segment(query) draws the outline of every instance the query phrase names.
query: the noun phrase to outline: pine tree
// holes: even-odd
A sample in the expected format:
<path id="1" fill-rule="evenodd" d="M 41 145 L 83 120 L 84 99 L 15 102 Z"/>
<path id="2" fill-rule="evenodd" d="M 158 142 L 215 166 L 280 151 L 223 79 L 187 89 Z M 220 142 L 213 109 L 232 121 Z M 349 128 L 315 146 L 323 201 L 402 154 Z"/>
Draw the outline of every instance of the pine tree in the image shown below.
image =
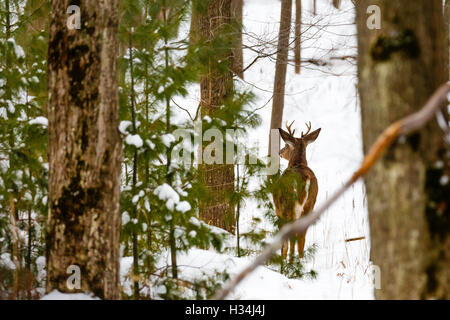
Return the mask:
<path id="1" fill-rule="evenodd" d="M 43 21 L 47 9 L 44 1 L 19 1 L 11 0 L 2 3 L 0 14 L 0 27 L 2 34 L 0 41 L 0 243 L 0 255 L 7 255 L 15 266 L 14 273 L 9 270 L 2 270 L 0 280 L 0 296 L 20 299 L 37 297 L 35 287 L 41 285 L 36 279 L 38 269 L 35 262 L 43 252 L 41 215 L 46 216 L 46 190 L 47 186 L 46 147 L 47 138 L 45 113 L 46 91 L 45 57 L 46 53 L 46 34 Z M 28 23 L 32 14 L 34 23 Z M 17 235 L 26 234 L 26 240 Z M 11 286 L 7 286 L 10 280 Z"/>

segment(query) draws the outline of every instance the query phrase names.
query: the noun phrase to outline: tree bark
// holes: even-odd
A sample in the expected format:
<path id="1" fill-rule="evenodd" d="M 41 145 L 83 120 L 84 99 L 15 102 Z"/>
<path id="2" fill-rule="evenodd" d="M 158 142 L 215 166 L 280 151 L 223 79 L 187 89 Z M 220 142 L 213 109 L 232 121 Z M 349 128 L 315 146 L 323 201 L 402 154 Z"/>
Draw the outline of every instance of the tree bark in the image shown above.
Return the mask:
<path id="1" fill-rule="evenodd" d="M 231 28 L 232 18 L 231 4 L 232 0 L 209 0 L 204 12 L 194 12 L 191 34 L 191 40 L 196 41 L 201 39 L 211 45 L 219 35 L 228 42 L 220 48 L 217 48 L 216 53 L 205 62 L 207 73 L 201 76 L 200 84 L 201 92 L 201 116 L 208 115 L 214 118 L 214 112 L 223 105 L 224 101 L 233 93 L 233 75 L 232 71 L 233 55 L 233 50 L 236 39 Z M 229 196 L 234 190 L 234 164 L 201 164 L 200 169 L 202 178 L 207 188 L 209 196 L 207 201 L 203 201 L 200 205 L 200 218 L 207 223 L 224 229 L 234 234 L 235 228 L 234 206 L 230 204 Z M 226 71 L 222 70 L 224 62 L 228 64 Z"/>
<path id="2" fill-rule="evenodd" d="M 284 104 L 285 87 L 288 58 L 289 40 L 292 11 L 292 0 L 282 0 L 281 3 L 280 25 L 277 49 L 277 54 L 273 94 L 273 99 L 270 129 L 277 129 L 281 127 L 282 123 Z M 271 154 L 271 150 L 270 135 L 269 136 L 269 154 Z"/>
<path id="3" fill-rule="evenodd" d="M 118 128 L 117 58 L 118 0 L 81 1 L 81 29 L 70 30 L 66 25 L 68 16 L 66 12 L 71 0 L 53 0 L 51 6 L 48 59 L 49 121 L 49 209 L 47 237 L 47 292 L 57 289 L 62 292 L 88 291 L 103 299 L 116 299 L 120 297 L 119 284 L 120 184 L 121 156 L 122 150 Z M 81 273 L 81 290 L 70 290 L 66 284 L 69 276 L 66 269 L 71 265 L 79 266 Z"/>
<path id="4" fill-rule="evenodd" d="M 236 31 L 235 32 L 236 39 L 234 48 L 233 49 L 233 64 L 232 69 L 234 73 L 242 79 L 244 79 L 243 64 L 243 35 L 242 30 L 243 32 L 243 0 L 232 0 L 231 7 L 232 15 L 234 19 L 233 23 L 234 23 Z"/>
<path id="5" fill-rule="evenodd" d="M 406 139 L 397 141 L 387 152 L 386 156 L 376 164 L 366 178 L 371 238 L 371 260 L 381 268 L 381 289 L 375 291 L 376 299 L 407 299 L 450 298 L 450 241 L 449 184 L 443 185 L 439 182 L 443 175 L 449 173 L 449 159 L 445 159 L 447 151 L 443 143 L 443 135 L 435 123 L 430 123 L 426 128 Z M 448 43 L 446 39 L 441 0 L 420 1 L 358 0 L 357 5 L 359 91 L 361 100 L 364 150 L 368 148 L 387 125 L 419 108 L 440 84 L 448 80 L 446 60 L 448 55 Z M 381 10 L 381 29 L 368 29 L 366 22 L 369 16 L 366 12 L 368 5 L 378 5 Z"/>

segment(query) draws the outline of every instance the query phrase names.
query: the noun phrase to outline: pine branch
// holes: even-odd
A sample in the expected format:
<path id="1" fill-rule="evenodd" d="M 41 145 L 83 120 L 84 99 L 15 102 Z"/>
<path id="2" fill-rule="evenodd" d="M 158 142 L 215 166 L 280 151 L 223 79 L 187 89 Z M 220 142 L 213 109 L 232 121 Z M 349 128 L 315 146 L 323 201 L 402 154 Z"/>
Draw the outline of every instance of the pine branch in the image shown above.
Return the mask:
<path id="1" fill-rule="evenodd" d="M 365 157 L 360 167 L 343 186 L 336 191 L 324 204 L 310 214 L 304 217 L 284 226 L 276 236 L 274 241 L 268 246 L 263 251 L 254 261 L 241 271 L 238 275 L 227 282 L 224 287 L 213 296 L 213 299 L 225 299 L 241 281 L 254 271 L 257 267 L 263 265 L 282 245 L 287 240 L 295 235 L 306 231 L 309 227 L 317 222 L 325 210 L 337 200 L 350 186 L 367 173 L 395 139 L 402 135 L 406 135 L 423 127 L 440 109 L 444 105 L 447 95 L 450 91 L 450 82 L 447 82 L 438 89 L 434 93 L 420 110 L 395 122 L 386 128 L 371 147 L 368 153 Z"/>

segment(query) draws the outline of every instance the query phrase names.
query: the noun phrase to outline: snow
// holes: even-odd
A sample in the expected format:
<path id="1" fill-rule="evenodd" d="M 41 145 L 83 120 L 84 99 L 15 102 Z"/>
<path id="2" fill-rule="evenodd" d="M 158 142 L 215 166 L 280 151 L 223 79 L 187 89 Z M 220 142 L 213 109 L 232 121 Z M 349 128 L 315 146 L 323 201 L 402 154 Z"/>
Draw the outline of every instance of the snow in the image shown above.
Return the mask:
<path id="1" fill-rule="evenodd" d="M 99 300 L 99 298 L 92 295 L 93 294 L 85 293 L 63 293 L 57 290 L 53 290 L 53 291 L 46 295 L 41 298 L 41 300 Z"/>
<path id="2" fill-rule="evenodd" d="M 46 117 L 40 116 L 34 119 L 30 120 L 29 123 L 30 125 L 37 124 L 41 125 L 45 127 L 49 126 L 48 125 L 48 119 Z"/>
<path id="3" fill-rule="evenodd" d="M 155 144 L 151 141 L 152 140 L 146 139 L 146 142 L 149 147 L 149 148 L 153 150 L 155 148 Z"/>
<path id="4" fill-rule="evenodd" d="M 164 145 L 169 148 L 172 143 L 175 142 L 176 139 L 175 138 L 172 134 L 168 133 L 170 134 L 165 134 L 161 136 L 161 139 Z"/>
<path id="5" fill-rule="evenodd" d="M 23 49 L 20 45 L 16 44 L 15 40 L 14 38 L 10 38 L 10 39 L 6 40 L 13 45 L 15 54 L 18 59 L 21 59 L 25 57 L 25 53 Z"/>
<path id="6" fill-rule="evenodd" d="M 16 268 L 15 265 L 11 259 L 11 257 L 10 253 L 4 253 L 0 255 L 0 266 L 4 267 L 8 269 L 13 270 Z"/>
<path id="7" fill-rule="evenodd" d="M 122 214 L 122 226 L 126 225 L 129 221 L 130 223 L 130 217 L 127 211 L 124 211 Z"/>
<path id="8" fill-rule="evenodd" d="M 197 227 L 201 227 L 199 226 L 201 225 L 199 220 L 197 218 L 193 217 L 192 216 L 189 220 L 189 222 L 193 225 Z"/>
<path id="9" fill-rule="evenodd" d="M 175 210 L 174 209 L 175 205 L 179 204 L 180 198 L 178 194 L 171 186 L 166 183 L 163 184 L 154 189 L 154 194 L 161 200 L 166 201 L 166 207 L 171 211 Z"/>
<path id="10" fill-rule="evenodd" d="M 132 125 L 132 122 L 127 120 L 124 120 L 120 122 L 119 127 L 119 131 L 123 134 L 128 134 L 127 129 L 128 127 Z"/>
<path id="11" fill-rule="evenodd" d="M 139 148 L 143 146 L 143 141 L 141 137 L 137 134 L 133 135 L 128 135 L 125 139 L 125 143 L 129 145 L 133 145 L 137 148 Z"/>
<path id="12" fill-rule="evenodd" d="M 143 197 L 145 193 L 144 192 L 142 189 L 137 195 L 133 196 L 132 201 L 133 204 L 136 204 L 139 200 L 139 199 Z"/>
<path id="13" fill-rule="evenodd" d="M 189 237 L 194 238 L 195 238 L 197 234 L 196 231 L 193 230 L 188 233 Z"/>
<path id="14" fill-rule="evenodd" d="M 186 201 L 181 201 L 181 202 L 177 204 L 176 209 L 176 210 L 181 212 L 184 213 L 190 210 L 191 210 L 191 208 L 190 204 Z"/>
<path id="15" fill-rule="evenodd" d="M 317 279 L 290 279 L 276 271 L 272 270 L 265 266 L 260 266 L 240 284 L 236 288 L 229 296 L 229 300 L 249 299 L 290 300 L 305 299 L 372 299 L 371 290 L 372 284 L 369 278 L 363 279 L 356 285 L 351 282 L 343 281 L 339 282 L 335 281 L 336 274 L 329 272 L 319 272 Z M 209 250 L 192 249 L 188 252 L 177 255 L 179 278 L 188 281 L 193 281 L 225 272 L 232 276 L 236 274 L 251 262 L 251 257 L 244 257 L 238 258 L 229 254 L 219 254 Z M 131 295 L 132 282 L 128 275 L 132 272 L 132 257 L 123 257 L 121 261 L 121 283 L 126 292 Z M 170 264 L 169 254 L 163 254 L 163 257 L 156 266 Z M 188 236 L 196 237 L 195 231 L 191 231 Z M 152 297 L 158 299 L 157 295 Z"/>

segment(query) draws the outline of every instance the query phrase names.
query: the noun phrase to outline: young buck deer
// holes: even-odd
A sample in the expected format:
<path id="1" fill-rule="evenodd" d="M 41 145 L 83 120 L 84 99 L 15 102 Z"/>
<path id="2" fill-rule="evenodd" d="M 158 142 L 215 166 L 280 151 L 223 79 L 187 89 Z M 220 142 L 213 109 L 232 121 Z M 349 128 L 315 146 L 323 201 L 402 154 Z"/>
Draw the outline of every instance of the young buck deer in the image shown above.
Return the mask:
<path id="1" fill-rule="evenodd" d="M 311 128 L 311 123 L 307 124 L 307 133 L 302 133 L 300 138 L 294 138 L 295 131 L 290 131 L 294 121 L 288 126 L 286 122 L 287 132 L 279 128 L 280 135 L 286 144 L 284 148 L 280 150 L 280 156 L 289 161 L 288 167 L 283 173 L 274 188 L 273 199 L 277 216 L 281 218 L 282 224 L 296 220 L 312 211 L 315 203 L 318 190 L 318 185 L 316 177 L 313 171 L 308 167 L 306 157 L 306 149 L 308 144 L 314 142 L 317 138 L 321 129 L 310 132 Z M 282 258 L 286 259 L 289 244 L 290 242 L 289 255 L 289 262 L 292 263 L 295 251 L 295 244 L 297 243 L 299 256 L 303 258 L 306 232 L 297 236 L 297 237 L 285 242 L 282 248 Z"/>

